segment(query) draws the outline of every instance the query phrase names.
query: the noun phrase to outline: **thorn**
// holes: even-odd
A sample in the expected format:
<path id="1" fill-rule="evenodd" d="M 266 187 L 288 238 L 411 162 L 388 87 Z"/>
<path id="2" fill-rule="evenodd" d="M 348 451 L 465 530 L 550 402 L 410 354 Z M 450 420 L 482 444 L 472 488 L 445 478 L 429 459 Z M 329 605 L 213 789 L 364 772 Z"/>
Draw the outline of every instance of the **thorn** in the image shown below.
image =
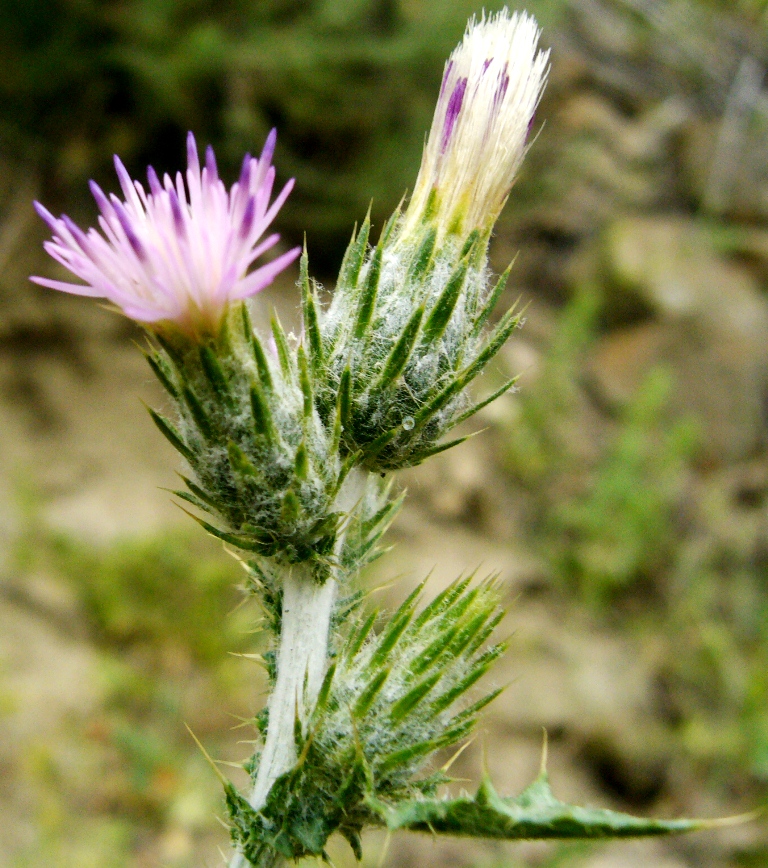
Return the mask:
<path id="1" fill-rule="evenodd" d="M 386 835 L 379 859 L 377 863 L 377 868 L 383 868 L 384 863 L 386 859 L 392 836 L 392 832 L 388 830 Z"/>
<path id="2" fill-rule="evenodd" d="M 760 808 L 740 814 L 731 816 L 700 821 L 702 829 L 719 828 L 728 827 L 754 821 L 766 813 L 767 808 Z"/>
<path id="3" fill-rule="evenodd" d="M 540 777 L 546 776 L 547 771 L 548 749 L 548 734 L 546 728 L 542 727 L 543 736 L 542 751 L 539 775 Z"/>
<path id="4" fill-rule="evenodd" d="M 217 776 L 225 787 L 229 787 L 230 783 L 220 771 L 215 763 L 187 723 L 184 724 L 189 733 Z"/>
<path id="5" fill-rule="evenodd" d="M 447 773 L 453 764 L 468 747 L 475 741 L 477 736 L 474 736 L 464 743 L 445 764 L 441 767 L 440 771 Z"/>
<path id="6" fill-rule="evenodd" d="M 481 747 L 481 771 L 483 779 L 487 779 L 490 777 L 488 772 L 487 753 L 487 747 L 484 742 Z"/>

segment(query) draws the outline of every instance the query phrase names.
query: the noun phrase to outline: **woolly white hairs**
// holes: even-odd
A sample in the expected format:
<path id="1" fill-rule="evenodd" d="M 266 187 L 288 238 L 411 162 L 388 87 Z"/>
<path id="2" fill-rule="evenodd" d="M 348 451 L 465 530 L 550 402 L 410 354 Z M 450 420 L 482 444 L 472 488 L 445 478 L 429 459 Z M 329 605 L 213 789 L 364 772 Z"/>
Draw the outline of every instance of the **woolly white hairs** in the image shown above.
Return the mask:
<path id="1" fill-rule="evenodd" d="M 526 150 L 526 143 L 548 71 L 549 51 L 536 51 L 540 32 L 535 20 L 525 13 L 510 15 L 505 8 L 497 14 L 469 21 L 463 40 L 450 56 L 445 68 L 438 102 L 406 220 L 407 229 L 422 218 L 432 193 L 436 193 L 440 227 L 443 232 L 454 224 L 462 232 L 484 227 L 498 215 L 510 190 Z"/>

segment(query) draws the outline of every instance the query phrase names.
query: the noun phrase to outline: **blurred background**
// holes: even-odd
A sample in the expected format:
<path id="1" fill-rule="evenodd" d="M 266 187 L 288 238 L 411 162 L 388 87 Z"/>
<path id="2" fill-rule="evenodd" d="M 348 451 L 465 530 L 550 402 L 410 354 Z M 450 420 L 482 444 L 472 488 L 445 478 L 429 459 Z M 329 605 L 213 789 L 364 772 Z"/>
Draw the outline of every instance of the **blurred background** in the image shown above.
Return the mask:
<path id="1" fill-rule="evenodd" d="M 529 0 L 553 51 L 551 80 L 538 115 L 539 132 L 493 241 L 492 264 L 497 272 L 518 256 L 506 300 L 526 305 L 526 319 L 480 387 L 489 391 L 510 373 L 521 373 L 520 390 L 484 411 L 481 436 L 401 477 L 410 497 L 391 535 L 396 547 L 372 571 L 382 605 L 393 605 L 428 571 L 433 593 L 463 571 L 500 572 L 511 648 L 492 680 L 509 688 L 488 710 L 477 738 L 453 768 L 458 778 L 476 781 L 485 762 L 501 792 L 515 793 L 536 774 L 545 726 L 554 788 L 560 798 L 649 815 L 721 816 L 760 807 L 768 801 L 768 116 L 768 13 L 763 0 Z M 480 3 L 456 0 L 0 0 L 0 704 L 0 866 L 74 868 L 197 868 L 220 865 L 227 840 L 219 785 L 185 729 L 187 723 L 216 758 L 239 763 L 251 752 L 249 719 L 263 702 L 264 674 L 248 654 L 262 648 L 253 605 L 241 603 L 239 566 L 171 504 L 178 463 L 140 405 L 162 401 L 137 348 L 143 336 L 132 324 L 92 303 L 28 284 L 29 273 L 60 276 L 41 250 L 46 231 L 31 209 L 33 197 L 89 226 L 96 218 L 87 178 L 114 191 L 113 152 L 139 177 L 149 161 L 163 172 L 182 167 L 187 129 L 215 146 L 222 174 L 230 182 L 245 151 L 258 152 L 270 127 L 278 127 L 277 172 L 298 182 L 278 221 L 286 246 L 308 234 L 311 267 L 329 291 L 348 236 L 371 202 L 378 226 L 413 183 L 445 59 Z M 612 844 L 510 845 L 408 836 L 367 835 L 365 865 L 476 868 L 755 868 L 768 865 L 768 825 L 761 820 L 685 838 Z M 295 273 L 288 273 L 255 302 L 295 318 Z M 330 851 L 339 868 L 354 864 L 345 844 Z"/>

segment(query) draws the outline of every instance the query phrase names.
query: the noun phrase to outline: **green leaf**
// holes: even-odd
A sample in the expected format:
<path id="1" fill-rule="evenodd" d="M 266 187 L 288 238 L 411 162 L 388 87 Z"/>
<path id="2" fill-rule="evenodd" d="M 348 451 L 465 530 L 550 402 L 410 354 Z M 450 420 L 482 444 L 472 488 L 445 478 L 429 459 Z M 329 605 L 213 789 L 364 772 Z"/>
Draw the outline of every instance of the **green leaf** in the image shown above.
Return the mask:
<path id="1" fill-rule="evenodd" d="M 173 381 L 174 377 L 173 373 L 170 367 L 161 356 L 148 353 L 144 354 L 153 372 L 166 391 L 174 398 L 178 400 L 180 393 L 178 388 Z"/>
<path id="2" fill-rule="evenodd" d="M 359 652 L 372 629 L 378 614 L 378 610 L 374 609 L 365 620 L 354 638 L 351 638 L 348 645 L 345 649 L 345 653 L 350 660 Z"/>
<path id="3" fill-rule="evenodd" d="M 304 481 L 307 477 L 309 472 L 309 458 L 305 442 L 303 440 L 299 446 L 295 455 L 294 470 L 297 478 Z"/>
<path id="4" fill-rule="evenodd" d="M 225 375 L 223 370 L 216 356 L 210 347 L 204 345 L 199 348 L 199 354 L 202 367 L 205 374 L 213 391 L 220 400 L 230 406 L 232 406 L 232 397 L 229 391 Z"/>
<path id="5" fill-rule="evenodd" d="M 414 312 L 402 332 L 386 361 L 384 368 L 371 389 L 374 393 L 387 387 L 395 381 L 405 367 L 409 359 L 418 334 L 424 312 L 424 307 L 420 306 Z"/>
<path id="6" fill-rule="evenodd" d="M 443 334 L 447 326 L 462 290 L 468 269 L 468 262 L 465 257 L 454 271 L 436 302 L 425 324 L 423 332 L 423 344 L 431 344 L 438 340 Z"/>
<path id="7" fill-rule="evenodd" d="M 427 269 L 431 260 L 435 245 L 437 234 L 435 228 L 430 228 L 425 235 L 409 267 L 408 280 L 416 282 L 423 276 Z"/>
<path id="8" fill-rule="evenodd" d="M 281 519 L 285 525 L 293 525 L 298 519 L 301 512 L 301 506 L 298 498 L 295 492 L 290 488 L 283 497 L 281 508 Z"/>
<path id="9" fill-rule="evenodd" d="M 351 240 L 343 259 L 340 271 L 339 280 L 339 285 L 352 287 L 356 286 L 367 248 L 368 240 L 371 226 L 370 221 L 370 207 L 368 213 L 357 237 Z"/>
<path id="10" fill-rule="evenodd" d="M 272 379 L 267 358 L 261 343 L 257 335 L 252 331 L 250 344 L 256 364 L 262 385 L 267 390 L 271 389 L 272 385 Z"/>
<path id="11" fill-rule="evenodd" d="M 271 327 L 276 347 L 281 370 L 286 380 L 290 379 L 292 372 L 291 356 L 287 338 L 284 330 L 277 314 L 274 311 L 271 320 Z"/>
<path id="12" fill-rule="evenodd" d="M 205 440 L 209 440 L 213 439 L 213 427 L 210 420 L 201 403 L 188 385 L 183 386 L 183 399 L 187 406 L 200 432 Z"/>
<path id="13" fill-rule="evenodd" d="M 442 672 L 437 672 L 422 681 L 413 688 L 393 705 L 390 711 L 390 719 L 396 723 L 405 718 L 424 698 L 434 687 L 442 676 Z"/>
<path id="14" fill-rule="evenodd" d="M 302 307 L 305 330 L 308 337 L 311 362 L 315 373 L 319 372 L 323 359 L 322 343 L 315 295 L 311 287 L 308 272 L 308 256 L 305 239 L 304 249 L 300 262 L 300 282 L 302 302 Z"/>
<path id="15" fill-rule="evenodd" d="M 369 326 L 375 305 L 381 271 L 383 248 L 380 243 L 376 248 L 369 264 L 364 286 L 361 295 L 354 330 L 355 338 L 360 339 L 364 337 Z"/>
<path id="16" fill-rule="evenodd" d="M 351 410 L 351 372 L 348 364 L 342 374 L 340 380 L 337 402 L 338 412 L 342 426 L 347 426 L 349 422 Z"/>
<path id="17" fill-rule="evenodd" d="M 399 220 L 401 213 L 402 199 L 401 203 L 387 221 L 382 230 L 379 243 L 384 247 L 389 241 L 393 231 Z"/>
<path id="18" fill-rule="evenodd" d="M 500 276 L 494 288 L 486 300 L 481 310 L 474 323 L 473 330 L 473 334 L 477 335 L 491 314 L 504 290 L 514 263 L 513 261 Z"/>
<path id="19" fill-rule="evenodd" d="M 272 440 L 274 431 L 270 409 L 262 388 L 259 384 L 254 382 L 251 387 L 250 392 L 251 407 L 253 416 L 255 429 L 258 434 Z"/>
<path id="20" fill-rule="evenodd" d="M 496 355 L 513 331 L 520 325 L 521 315 L 512 308 L 505 313 L 483 348 L 476 358 L 462 373 L 460 377 L 461 383 L 465 386 L 476 377 L 489 361 Z"/>
<path id="21" fill-rule="evenodd" d="M 262 476 L 242 449 L 233 441 L 229 441 L 227 449 L 230 463 L 234 472 L 241 477 L 248 478 L 252 480 L 261 480 Z"/>
<path id="22" fill-rule="evenodd" d="M 313 409 L 313 401 L 312 386 L 309 369 L 305 352 L 303 346 L 299 345 L 297 354 L 299 369 L 299 380 L 303 398 L 303 413 L 305 421 L 311 420 Z"/>
<path id="23" fill-rule="evenodd" d="M 459 257 L 461 258 L 465 257 L 473 248 L 480 237 L 480 232 L 477 228 L 470 232 L 465 241 Z"/>
<path id="24" fill-rule="evenodd" d="M 457 426 L 470 418 L 514 387 L 519 378 L 519 374 L 510 379 L 490 395 L 475 404 L 451 421 L 450 426 L 452 428 Z"/>
<path id="25" fill-rule="evenodd" d="M 354 707 L 354 717 L 360 719 L 364 717 L 384 685 L 390 673 L 390 668 L 383 668 L 378 671 L 374 677 L 361 693 Z"/>
<path id="26" fill-rule="evenodd" d="M 484 780 L 474 798 L 464 797 L 453 799 L 425 799 L 405 801 L 393 806 L 371 796 L 366 799 L 367 805 L 391 830 L 404 829 L 434 833 L 510 840 L 529 839 L 564 839 L 656 836 L 693 831 L 707 826 L 705 821 L 644 819 L 605 809 L 588 809 L 565 804 L 553 796 L 546 773 L 542 774 L 517 798 L 501 798 L 488 779 Z"/>
<path id="27" fill-rule="evenodd" d="M 195 462 L 195 455 L 191 448 L 185 443 L 182 437 L 170 421 L 153 409 L 149 408 L 149 412 L 151 417 L 158 428 L 175 449 L 179 452 L 192 464 Z"/>

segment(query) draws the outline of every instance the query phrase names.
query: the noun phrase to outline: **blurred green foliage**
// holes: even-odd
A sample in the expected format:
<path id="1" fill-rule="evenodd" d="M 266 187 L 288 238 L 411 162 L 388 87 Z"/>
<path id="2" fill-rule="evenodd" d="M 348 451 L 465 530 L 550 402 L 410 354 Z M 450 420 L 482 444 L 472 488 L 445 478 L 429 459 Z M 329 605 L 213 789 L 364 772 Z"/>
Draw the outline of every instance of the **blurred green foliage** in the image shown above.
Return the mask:
<path id="1" fill-rule="evenodd" d="M 672 383 L 668 372 L 660 368 L 651 371 L 630 402 L 618 410 L 609 434 L 597 443 L 579 444 L 590 429 L 582 382 L 585 355 L 595 336 L 600 306 L 599 295 L 587 289 L 576 294 L 560 315 L 553 340 L 535 383 L 520 394 L 518 415 L 511 422 L 507 443 L 507 464 L 513 475 L 533 494 L 535 532 L 540 547 L 559 578 L 585 601 L 598 609 L 610 600 L 617 590 L 651 578 L 670 563 L 677 541 L 675 517 L 686 477 L 686 471 L 697 445 L 696 426 L 692 420 L 670 421 L 668 410 Z"/>
<path id="2" fill-rule="evenodd" d="M 49 529 L 31 514 L 27 531 L 15 542 L 13 572 L 22 576 L 41 575 L 69 590 L 73 609 L 67 617 L 73 629 L 84 629 L 93 651 L 94 670 L 87 673 L 99 700 L 78 722 L 72 734 L 65 730 L 52 739 L 32 743 L 25 761 L 25 779 L 37 832 L 36 841 L 15 858 L 14 868 L 44 863 L 69 868 L 135 865 L 142 837 L 164 835 L 178 841 L 179 857 L 167 856 L 162 863 L 185 868 L 199 864 L 192 843 L 197 834 L 213 835 L 221 798 L 219 783 L 182 724 L 186 722 L 216 753 L 233 740 L 237 709 L 252 708 L 254 684 L 259 681 L 252 662 L 237 655 L 258 646 L 258 611 L 236 587 L 243 571 L 217 544 L 193 529 L 171 530 L 149 537 L 120 539 L 100 546 Z"/>
<path id="3" fill-rule="evenodd" d="M 279 131 L 276 165 L 283 180 L 294 175 L 298 183 L 281 217 L 282 227 L 295 237 L 307 230 L 317 269 L 334 267 L 355 219 L 361 219 L 373 198 L 376 223 L 388 215 L 415 178 L 425 133 L 429 126 L 444 61 L 461 36 L 468 17 L 482 8 L 473 0 L 121 0 L 0 0 L 0 56 L 0 151 L 34 163 L 44 173 L 48 198 L 57 197 L 64 208 L 89 176 L 115 188 L 110 156 L 117 152 L 138 177 L 150 161 L 162 172 L 180 169 L 186 130 L 215 146 L 224 177 L 235 179 L 244 152 L 257 152 L 272 125 Z M 539 0 L 528 6 L 551 21 L 561 0 Z M 488 12 L 504 4 L 495 1 L 485 6 Z"/>
<path id="4" fill-rule="evenodd" d="M 252 609 L 244 619 L 229 616 L 245 598 L 235 590 L 240 571 L 234 558 L 225 557 L 218 546 L 193 530 L 138 539 L 118 540 L 105 547 L 97 547 L 63 534 L 48 532 L 43 534 L 42 545 L 38 529 L 17 543 L 17 563 L 28 569 L 46 569 L 65 581 L 75 594 L 95 640 L 106 646 L 126 649 L 141 646 L 157 649 L 172 645 L 196 664 L 213 665 L 229 652 L 243 650 L 250 642 L 246 631 L 247 617 L 253 618 Z"/>

